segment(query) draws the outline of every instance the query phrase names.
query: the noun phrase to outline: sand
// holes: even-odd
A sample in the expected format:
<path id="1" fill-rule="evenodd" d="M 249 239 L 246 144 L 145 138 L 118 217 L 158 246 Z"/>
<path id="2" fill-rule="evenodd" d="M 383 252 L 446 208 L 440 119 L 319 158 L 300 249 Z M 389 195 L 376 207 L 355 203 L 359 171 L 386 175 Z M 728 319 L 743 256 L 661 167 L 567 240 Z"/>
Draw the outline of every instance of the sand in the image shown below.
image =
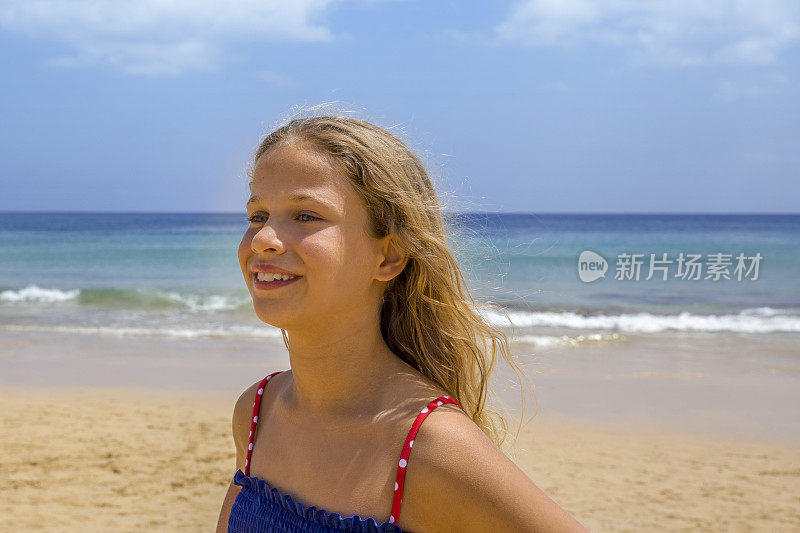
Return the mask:
<path id="1" fill-rule="evenodd" d="M 230 434 L 230 417 L 235 394 L 131 388 L 0 387 L 0 436 L 0 531 L 213 531 L 224 494 L 234 471 L 234 449 Z M 591 424 L 585 420 L 538 415 L 522 431 L 512 452 L 518 464 L 543 490 L 592 531 L 800 531 L 800 447 L 782 443 L 770 443 Z"/>
<path id="2" fill-rule="evenodd" d="M 780 343 L 742 336 L 674 338 L 647 336 L 615 344 L 545 350 L 519 355 L 534 384 L 541 411 L 525 426 L 509 452 L 536 484 L 592 531 L 800 531 L 800 373 L 794 336 Z M 281 339 L 165 339 L 0 330 L 0 531 L 214 531 L 223 497 L 235 470 L 230 418 L 234 402 L 244 387 L 271 371 L 289 368 Z M 499 394 L 508 402 L 516 397 L 506 368 L 495 379 Z"/>
<path id="3" fill-rule="evenodd" d="M 0 531 L 214 531 L 221 503 L 232 475 L 235 455 L 230 429 L 231 399 L 142 389 L 1 388 L 0 393 L 0 411 L 2 415 L 2 454 L 0 460 Z"/>

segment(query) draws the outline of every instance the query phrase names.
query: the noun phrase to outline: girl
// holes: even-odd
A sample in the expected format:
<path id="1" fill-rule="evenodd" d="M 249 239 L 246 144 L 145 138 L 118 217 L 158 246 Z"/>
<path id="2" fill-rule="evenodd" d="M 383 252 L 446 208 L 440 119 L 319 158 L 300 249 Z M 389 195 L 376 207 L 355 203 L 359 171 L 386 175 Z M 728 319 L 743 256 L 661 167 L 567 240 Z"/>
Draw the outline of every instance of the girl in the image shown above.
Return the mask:
<path id="1" fill-rule="evenodd" d="M 372 124 L 340 115 L 296 119 L 266 137 L 255 152 L 247 209 L 249 224 L 238 249 L 239 262 L 259 319 L 282 329 L 292 368 L 271 374 L 244 390 L 233 411 L 233 435 L 237 451 L 237 470 L 225 497 L 217 531 L 377 532 L 528 531 L 585 531 L 579 523 L 547 496 L 497 447 L 498 428 L 485 406 L 488 377 L 498 351 L 518 370 L 509 353 L 505 334 L 486 325 L 475 308 L 448 245 L 437 196 L 422 163 L 399 139 Z"/>

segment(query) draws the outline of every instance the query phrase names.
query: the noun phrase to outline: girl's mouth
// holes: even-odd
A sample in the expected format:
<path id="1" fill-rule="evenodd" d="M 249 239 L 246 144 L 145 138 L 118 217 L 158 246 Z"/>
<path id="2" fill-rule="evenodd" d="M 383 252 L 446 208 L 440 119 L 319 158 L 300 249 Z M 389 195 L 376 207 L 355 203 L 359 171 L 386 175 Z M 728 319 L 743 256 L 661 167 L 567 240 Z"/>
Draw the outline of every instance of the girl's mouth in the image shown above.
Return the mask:
<path id="1" fill-rule="evenodd" d="M 253 287 L 262 290 L 269 290 L 279 288 L 293 283 L 303 276 L 290 276 L 279 274 L 255 272 L 253 276 Z"/>

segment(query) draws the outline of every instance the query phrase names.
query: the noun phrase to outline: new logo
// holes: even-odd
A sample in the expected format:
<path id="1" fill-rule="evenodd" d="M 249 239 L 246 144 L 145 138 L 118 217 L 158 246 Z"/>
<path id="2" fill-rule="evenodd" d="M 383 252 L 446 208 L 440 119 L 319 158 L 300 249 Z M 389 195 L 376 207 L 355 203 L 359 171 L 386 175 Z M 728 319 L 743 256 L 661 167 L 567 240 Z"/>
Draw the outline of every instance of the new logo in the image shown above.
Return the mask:
<path id="1" fill-rule="evenodd" d="M 587 283 L 592 282 L 600 278 L 604 278 L 605 274 L 608 269 L 608 263 L 602 256 L 592 251 L 587 250 L 580 253 L 578 260 L 578 274 L 581 281 Z"/>

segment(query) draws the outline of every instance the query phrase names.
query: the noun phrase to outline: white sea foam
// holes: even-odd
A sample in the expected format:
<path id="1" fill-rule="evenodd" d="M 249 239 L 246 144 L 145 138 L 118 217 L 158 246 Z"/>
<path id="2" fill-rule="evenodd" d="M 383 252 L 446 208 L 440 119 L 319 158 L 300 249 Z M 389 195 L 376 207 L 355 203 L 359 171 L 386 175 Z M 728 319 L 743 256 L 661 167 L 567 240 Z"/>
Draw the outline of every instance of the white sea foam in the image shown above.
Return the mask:
<path id="1" fill-rule="evenodd" d="M 244 303 L 250 301 L 249 297 L 243 298 L 230 297 L 222 295 L 210 295 L 204 296 L 191 294 L 185 295 L 175 292 L 159 292 L 158 294 L 167 299 L 180 303 L 184 305 L 193 311 L 215 311 L 235 309 Z"/>
<path id="2" fill-rule="evenodd" d="M 0 327 L 0 329 L 10 331 L 41 331 L 63 333 L 97 335 L 106 335 L 124 337 L 141 337 L 196 338 L 242 337 L 261 338 L 281 338 L 281 331 L 275 328 L 245 327 L 236 326 L 228 328 L 162 328 L 101 326 L 95 327 L 6 325 Z"/>
<path id="3" fill-rule="evenodd" d="M 177 303 L 191 311 L 216 311 L 233 310 L 250 301 L 249 295 L 241 297 L 217 294 L 204 295 L 200 294 L 183 294 L 172 291 L 155 291 L 155 296 L 159 299 Z M 80 289 L 67 290 L 42 288 L 36 285 L 31 285 L 24 288 L 15 290 L 7 290 L 0 292 L 0 303 L 40 303 L 44 304 L 65 302 L 78 299 L 82 292 Z M 96 290 L 87 289 L 85 295 L 93 305 L 107 305 L 121 302 L 128 305 L 125 293 L 130 291 L 120 291 L 118 295 L 112 291 L 108 294 L 101 294 L 98 298 L 97 293 L 106 292 L 101 289 Z M 153 293 L 146 289 L 138 289 L 134 292 L 142 292 L 146 298 L 148 292 L 152 298 Z"/>
<path id="4" fill-rule="evenodd" d="M 741 310 L 738 314 L 712 315 L 703 315 L 686 312 L 670 315 L 657 315 L 645 312 L 628 314 L 587 316 L 572 312 L 525 312 L 517 311 L 509 312 L 507 317 L 499 313 L 488 311 L 482 311 L 483 316 L 490 324 L 501 327 L 555 327 L 575 329 L 592 329 L 618 331 L 633 333 L 655 333 L 669 330 L 678 331 L 732 332 L 751 333 L 800 332 L 800 315 L 766 307 Z"/>
<path id="5" fill-rule="evenodd" d="M 577 346 L 582 344 L 593 343 L 618 342 L 624 340 L 624 336 L 618 333 L 611 334 L 594 334 L 571 336 L 524 335 L 513 338 L 515 342 L 530 344 L 540 347 L 573 346 Z"/>
<path id="6" fill-rule="evenodd" d="M 739 314 L 746 316 L 762 316 L 766 317 L 773 316 L 781 314 L 781 311 L 768 307 L 759 307 L 757 308 L 753 308 L 742 310 Z"/>
<path id="7" fill-rule="evenodd" d="M 35 285 L 31 285 L 18 290 L 7 290 L 0 292 L 0 302 L 16 303 L 27 302 L 53 303 L 66 301 L 76 299 L 80 293 L 80 289 L 69 290 L 49 289 L 41 288 Z"/>

